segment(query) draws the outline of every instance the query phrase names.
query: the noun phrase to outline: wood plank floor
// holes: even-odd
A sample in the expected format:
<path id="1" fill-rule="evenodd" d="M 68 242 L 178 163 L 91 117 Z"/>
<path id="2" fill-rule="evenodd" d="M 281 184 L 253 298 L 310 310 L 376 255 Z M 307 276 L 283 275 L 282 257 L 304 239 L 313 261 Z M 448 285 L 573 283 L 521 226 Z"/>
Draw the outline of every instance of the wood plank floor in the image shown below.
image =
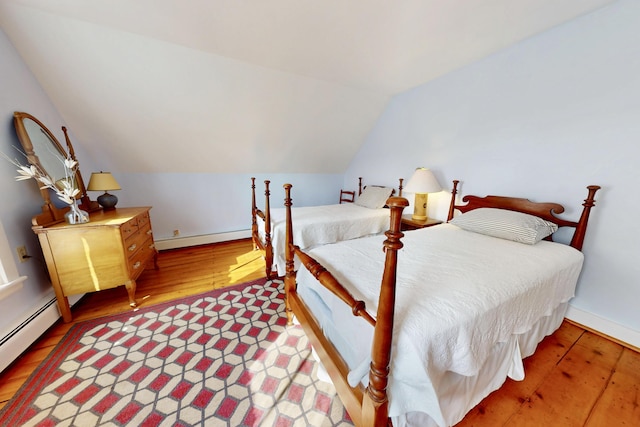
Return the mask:
<path id="1" fill-rule="evenodd" d="M 579 326 L 565 321 L 559 330 L 542 342 L 534 355 L 525 360 L 526 379 L 519 382 L 508 380 L 501 389 L 491 394 L 472 410 L 458 426 L 463 427 L 532 426 L 551 426 L 555 427 L 576 426 L 598 427 L 603 426 L 640 426 L 640 354 L 586 330 Z M 160 270 L 147 269 L 138 280 L 137 298 L 142 305 L 149 305 L 264 277 L 264 264 L 260 252 L 252 250 L 250 239 L 161 252 L 159 259 Z M 86 295 L 72 310 L 74 318 L 72 324 L 56 323 L 21 357 L 0 375 L 0 407 L 4 406 L 75 322 L 130 310 L 124 287 Z"/>

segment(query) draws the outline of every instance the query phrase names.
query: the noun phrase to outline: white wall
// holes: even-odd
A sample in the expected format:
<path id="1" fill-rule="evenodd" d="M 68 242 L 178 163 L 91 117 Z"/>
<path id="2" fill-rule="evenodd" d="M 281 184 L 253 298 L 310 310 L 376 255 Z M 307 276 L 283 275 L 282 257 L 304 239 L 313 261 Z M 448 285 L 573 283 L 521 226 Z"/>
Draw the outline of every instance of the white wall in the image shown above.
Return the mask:
<path id="1" fill-rule="evenodd" d="M 526 197 L 536 201 L 556 201 L 563 204 L 569 217 L 577 220 L 587 184 L 601 185 L 584 246 L 586 261 L 572 305 L 573 312 L 587 314 L 583 321 L 597 323 L 598 319 L 623 327 L 630 335 L 620 338 L 630 342 L 640 338 L 640 262 L 640 230 L 636 216 L 640 206 L 636 191 L 640 180 L 640 32 L 640 1 L 625 0 L 570 22 L 437 80 L 397 96 L 392 100 L 344 176 L 347 182 L 360 174 L 382 173 L 388 181 L 399 175 L 409 176 L 416 166 L 425 166 L 433 169 L 441 183 L 450 189 L 452 179 L 461 179 L 463 194 L 493 194 Z M 431 198 L 430 214 L 445 218 L 447 197 Z"/>
<path id="2" fill-rule="evenodd" d="M 179 230 L 181 238 L 194 236 L 233 232 L 240 230 L 248 230 L 251 225 L 251 177 L 256 177 L 256 196 L 258 208 L 263 208 L 265 203 L 265 180 L 270 180 L 270 202 L 272 208 L 283 208 L 284 193 L 283 184 L 288 183 L 293 184 L 292 195 L 294 206 L 304 206 L 337 203 L 343 179 L 342 175 L 330 174 L 188 174 L 167 173 L 163 174 L 117 174 L 117 179 L 123 190 L 114 193 L 119 197 L 118 206 L 152 206 L 151 216 L 156 240 L 173 239 L 173 230 Z M 352 189 L 357 189 L 357 178 L 347 186 Z"/>

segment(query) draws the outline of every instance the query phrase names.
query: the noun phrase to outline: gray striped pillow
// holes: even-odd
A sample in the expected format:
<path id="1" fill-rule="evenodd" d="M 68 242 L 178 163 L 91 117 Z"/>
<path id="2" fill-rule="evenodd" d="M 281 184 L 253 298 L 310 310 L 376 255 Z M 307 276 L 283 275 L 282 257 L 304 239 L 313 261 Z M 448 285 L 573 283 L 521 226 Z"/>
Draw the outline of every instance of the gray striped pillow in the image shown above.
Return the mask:
<path id="1" fill-rule="evenodd" d="M 465 230 L 513 241 L 528 244 L 534 244 L 558 230 L 557 225 L 553 223 L 533 215 L 508 210 L 492 208 L 480 208 L 465 213 L 456 217 L 449 222 Z"/>

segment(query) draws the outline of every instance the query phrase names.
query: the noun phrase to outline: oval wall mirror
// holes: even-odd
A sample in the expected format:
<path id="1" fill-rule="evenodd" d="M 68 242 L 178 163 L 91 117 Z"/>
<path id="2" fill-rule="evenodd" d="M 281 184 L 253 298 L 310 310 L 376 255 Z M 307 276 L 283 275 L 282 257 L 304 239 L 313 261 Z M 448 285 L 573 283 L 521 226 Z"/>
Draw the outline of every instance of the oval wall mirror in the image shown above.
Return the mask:
<path id="1" fill-rule="evenodd" d="M 64 165 L 59 160 L 66 158 L 67 154 L 57 140 L 45 126 L 34 117 L 24 113 L 15 113 L 14 117 L 17 134 L 20 140 L 29 163 L 38 166 L 54 180 L 54 182 L 65 177 Z"/>
<path id="2" fill-rule="evenodd" d="M 22 112 L 14 112 L 14 125 L 28 162 L 48 174 L 55 182 L 65 177 L 65 169 L 61 160 L 69 156 L 77 161 L 65 127 L 62 127 L 66 140 L 68 153 L 45 125 L 32 115 Z M 42 215 L 34 219 L 34 222 L 45 223 L 60 221 L 67 209 L 58 208 L 51 202 L 51 195 L 48 189 L 40 189 L 44 202 Z M 80 191 L 78 198 L 81 202 L 81 208 L 88 211 L 92 211 L 99 207 L 96 202 L 91 202 L 86 193 L 86 189 L 79 168 L 76 173 L 76 181 Z"/>

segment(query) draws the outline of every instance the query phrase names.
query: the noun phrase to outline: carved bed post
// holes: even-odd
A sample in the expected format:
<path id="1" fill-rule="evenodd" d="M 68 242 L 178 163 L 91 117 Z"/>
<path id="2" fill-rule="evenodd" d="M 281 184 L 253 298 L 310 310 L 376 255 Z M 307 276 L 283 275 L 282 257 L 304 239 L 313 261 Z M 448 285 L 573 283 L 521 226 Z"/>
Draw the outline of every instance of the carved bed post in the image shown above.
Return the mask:
<path id="1" fill-rule="evenodd" d="M 594 200 L 595 193 L 602 187 L 595 185 L 591 185 L 587 187 L 588 191 L 588 195 L 583 204 L 583 210 L 579 221 L 571 241 L 571 246 L 579 250 L 582 250 L 583 243 L 585 236 L 589 217 L 591 208 L 595 205 L 595 198 Z"/>
<path id="2" fill-rule="evenodd" d="M 399 192 L 398 197 L 402 197 L 403 185 L 404 178 L 399 178 Z"/>
<path id="3" fill-rule="evenodd" d="M 358 191 L 358 195 L 359 197 L 362 193 L 362 179 L 364 178 L 360 177 L 359 178 Z"/>
<path id="4" fill-rule="evenodd" d="M 400 239 L 405 235 L 401 231 L 401 224 L 402 210 L 410 204 L 406 199 L 398 197 L 390 197 L 387 202 L 391 211 L 390 230 L 384 233 L 387 237 L 384 243 L 384 249 L 386 258 L 380 293 L 376 322 L 372 347 L 368 388 L 363 398 L 362 413 L 363 426 L 383 427 L 388 425 L 388 401 L 387 390 L 394 318 L 397 261 L 397 252 L 403 245 Z"/>
<path id="5" fill-rule="evenodd" d="M 267 279 L 271 279 L 273 276 L 272 266 L 273 264 L 273 249 L 271 239 L 271 232 L 270 209 L 270 192 L 269 187 L 270 181 L 265 179 L 265 210 L 264 214 L 265 228 L 265 253 L 266 275 Z"/>
<path id="6" fill-rule="evenodd" d="M 457 186 L 459 182 L 459 180 L 453 180 L 453 187 L 451 193 L 451 198 L 449 210 L 447 219 L 447 223 L 453 219 L 455 206 L 455 200 L 457 193 Z"/>
<path id="7" fill-rule="evenodd" d="M 296 275 L 294 269 L 294 258 L 293 237 L 291 211 L 292 202 L 291 200 L 290 193 L 292 185 L 288 183 L 283 185 L 285 192 L 285 199 L 284 204 L 285 208 L 286 228 L 285 257 L 286 262 L 285 289 L 285 309 L 287 317 L 287 325 L 291 326 L 293 323 L 293 312 L 290 304 L 289 297 L 290 293 L 296 290 L 297 286 L 296 281 Z"/>
<path id="8" fill-rule="evenodd" d="M 256 198 L 255 191 L 255 177 L 251 177 L 252 201 L 252 210 L 251 208 L 252 216 L 252 227 L 251 225 L 252 233 L 252 239 L 254 251 L 255 250 L 259 249 L 259 245 L 257 241 L 258 237 L 258 229 L 256 216 L 257 214 Z"/>

